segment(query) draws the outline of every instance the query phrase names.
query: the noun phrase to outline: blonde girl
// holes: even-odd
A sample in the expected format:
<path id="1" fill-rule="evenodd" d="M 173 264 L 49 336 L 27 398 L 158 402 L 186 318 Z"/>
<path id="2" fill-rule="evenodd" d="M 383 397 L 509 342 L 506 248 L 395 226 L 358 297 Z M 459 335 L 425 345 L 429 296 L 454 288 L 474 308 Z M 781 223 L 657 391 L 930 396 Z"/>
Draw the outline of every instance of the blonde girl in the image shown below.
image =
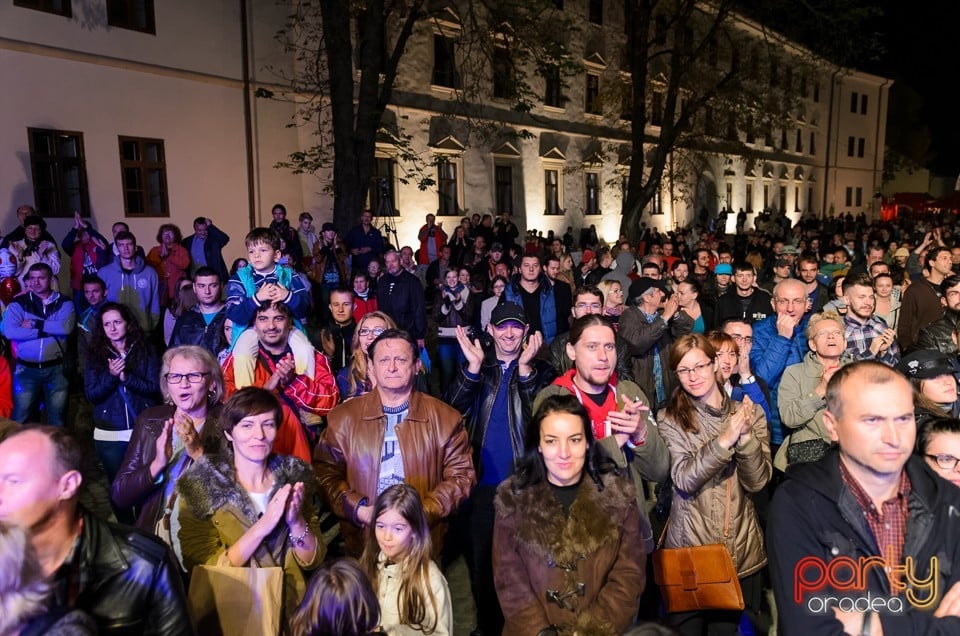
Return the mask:
<path id="1" fill-rule="evenodd" d="M 397 484 L 388 488 L 377 498 L 373 516 L 375 520 L 368 528 L 367 542 L 361 561 L 372 582 L 381 607 L 381 627 L 390 636 L 416 634 L 446 636 L 452 633 L 453 623 L 448 585 L 439 568 L 431 559 L 431 537 L 420 497 L 414 488 L 406 484 Z"/>

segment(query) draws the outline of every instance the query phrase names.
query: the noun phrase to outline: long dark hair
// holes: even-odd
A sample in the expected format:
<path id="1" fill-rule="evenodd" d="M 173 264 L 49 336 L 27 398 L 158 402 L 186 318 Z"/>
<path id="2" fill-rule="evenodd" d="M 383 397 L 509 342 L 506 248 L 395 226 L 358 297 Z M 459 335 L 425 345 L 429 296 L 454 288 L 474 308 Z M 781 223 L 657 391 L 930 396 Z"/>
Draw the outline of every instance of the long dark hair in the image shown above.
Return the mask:
<path id="1" fill-rule="evenodd" d="M 526 428 L 524 443 L 524 453 L 518 462 L 516 477 L 512 486 L 514 493 L 547 480 L 547 470 L 539 449 L 542 421 L 549 415 L 556 413 L 565 413 L 579 417 L 583 424 L 583 429 L 587 445 L 587 449 L 583 471 L 589 476 L 599 490 L 603 490 L 602 474 L 610 472 L 619 472 L 596 443 L 590 418 L 584 406 L 571 394 L 549 396 L 543 401 Z"/>
<path id="2" fill-rule="evenodd" d="M 104 331 L 102 320 L 105 313 L 109 311 L 117 311 L 127 324 L 124 342 L 128 353 L 127 358 L 133 367 L 139 367 L 150 352 L 150 346 L 145 333 L 131 310 L 125 304 L 114 302 L 106 302 L 101 306 L 99 314 L 93 325 L 93 330 L 89 349 L 92 360 L 105 361 L 115 351 Z"/>
<path id="3" fill-rule="evenodd" d="M 691 396 L 681 387 L 677 385 L 665 410 L 666 415 L 679 424 L 682 430 L 696 434 L 699 430 L 696 420 L 696 412 Z M 716 350 L 708 338 L 701 334 L 687 334 L 677 339 L 670 348 L 669 355 L 669 367 L 675 371 L 683 357 L 692 350 L 700 349 L 712 363 L 716 361 Z"/>

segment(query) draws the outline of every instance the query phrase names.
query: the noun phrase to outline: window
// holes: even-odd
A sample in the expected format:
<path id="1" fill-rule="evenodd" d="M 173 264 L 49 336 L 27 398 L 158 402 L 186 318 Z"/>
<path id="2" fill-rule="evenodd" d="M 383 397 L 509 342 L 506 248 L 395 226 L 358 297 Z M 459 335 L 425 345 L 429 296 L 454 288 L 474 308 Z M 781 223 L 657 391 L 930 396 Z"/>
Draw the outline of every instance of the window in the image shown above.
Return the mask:
<path id="1" fill-rule="evenodd" d="M 548 215 L 556 215 L 563 214 L 561 196 L 560 169 L 549 168 L 544 171 L 545 195 L 545 208 L 544 213 Z"/>
<path id="2" fill-rule="evenodd" d="M 89 216 L 89 203 L 82 133 L 42 129 L 28 128 L 30 157 L 36 207 L 43 216 L 54 217 L 71 217 L 76 210 L 84 216 Z"/>
<path id="3" fill-rule="evenodd" d="M 164 145 L 162 140 L 127 137 L 119 137 L 119 142 L 125 213 L 128 216 L 155 216 L 164 217 L 169 216 Z"/>
<path id="4" fill-rule="evenodd" d="M 815 139 L 815 133 L 810 131 L 809 148 L 808 146 L 809 154 L 814 155 L 816 154 Z"/>
<path id="5" fill-rule="evenodd" d="M 865 138 L 859 138 L 858 140 L 857 155 L 859 158 L 863 158 L 865 154 Z"/>
<path id="6" fill-rule="evenodd" d="M 780 186 L 778 190 L 779 195 L 778 206 L 778 210 L 785 211 L 787 208 L 786 204 L 787 194 L 787 190 L 786 186 Z"/>
<path id="7" fill-rule="evenodd" d="M 853 157 L 855 152 L 856 137 L 850 136 L 848 139 L 848 146 L 847 153 L 848 157 Z"/>
<path id="8" fill-rule="evenodd" d="M 452 39 L 447 38 L 441 35 L 434 35 L 434 62 L 432 80 L 432 85 L 455 89 L 460 88 L 460 81 L 455 62 L 455 44 Z"/>
<path id="9" fill-rule="evenodd" d="M 598 172 L 588 171 L 585 174 L 585 196 L 584 213 L 587 215 L 597 215 L 601 213 L 599 200 L 600 196 L 600 175 Z"/>
<path id="10" fill-rule="evenodd" d="M 866 94 L 862 94 L 860 104 L 860 114 L 865 115 L 867 114 L 867 103 L 868 97 Z"/>
<path id="11" fill-rule="evenodd" d="M 780 149 L 784 150 L 788 150 L 788 144 L 787 131 L 784 127 L 783 129 L 781 129 Z"/>
<path id="12" fill-rule="evenodd" d="M 663 100 L 664 96 L 662 92 L 655 91 L 652 95 L 651 124 L 658 126 L 662 125 L 663 117 Z"/>
<path id="13" fill-rule="evenodd" d="M 855 190 L 855 206 L 859 207 L 862 206 L 862 187 L 857 187 Z"/>
<path id="14" fill-rule="evenodd" d="M 600 25 L 603 24 L 603 0 L 589 0 L 588 18 L 591 23 Z"/>
<path id="15" fill-rule="evenodd" d="M 802 153 L 803 149 L 802 144 L 802 131 L 799 129 L 797 129 L 796 134 L 796 144 L 795 149 L 797 153 Z"/>
<path id="16" fill-rule="evenodd" d="M 13 4 L 20 7 L 33 9 L 46 12 L 51 13 L 65 17 L 72 17 L 72 0 L 14 0 Z"/>
<path id="17" fill-rule="evenodd" d="M 852 196 L 853 188 L 851 187 L 846 187 L 845 192 L 845 206 L 852 206 L 852 200 L 853 200 Z"/>
<path id="18" fill-rule="evenodd" d="M 512 99 L 515 95 L 515 88 L 514 67 L 509 53 L 506 48 L 496 47 L 493 52 L 493 96 L 497 98 L 508 99 Z"/>
<path id="19" fill-rule="evenodd" d="M 377 216 L 398 216 L 399 214 L 396 208 L 395 189 L 395 161 L 389 157 L 375 157 L 374 171 L 368 191 L 368 208 Z"/>
<path id="20" fill-rule="evenodd" d="M 795 198 L 794 205 L 795 209 L 798 210 L 800 209 L 800 187 L 795 185 L 794 200 Z"/>
<path id="21" fill-rule="evenodd" d="M 778 64 L 776 60 L 771 60 L 769 70 L 769 83 L 771 87 L 777 87 L 779 84 L 779 71 Z"/>
<path id="22" fill-rule="evenodd" d="M 813 196 L 813 190 L 812 186 L 807 189 L 806 210 L 812 210 Z"/>
<path id="23" fill-rule="evenodd" d="M 820 87 L 819 82 L 814 82 L 813 93 L 813 99 L 815 103 L 819 103 L 820 99 Z"/>
<path id="24" fill-rule="evenodd" d="M 801 75 L 800 82 L 800 88 L 799 86 L 801 97 L 807 98 L 809 94 L 808 87 L 807 79 L 806 75 Z"/>
<path id="25" fill-rule="evenodd" d="M 562 85 L 559 68 L 554 65 L 543 70 L 542 74 L 545 82 L 544 105 L 556 108 L 563 108 L 564 104 L 562 93 Z"/>
<path id="26" fill-rule="evenodd" d="M 850 113 L 857 113 L 859 100 L 859 96 L 857 92 L 852 92 L 851 97 L 851 104 Z"/>
<path id="27" fill-rule="evenodd" d="M 107 0 L 107 19 L 109 25 L 121 28 L 155 34 L 154 5 L 153 0 Z"/>
<path id="28" fill-rule="evenodd" d="M 753 183 L 747 183 L 745 196 L 746 202 L 746 207 L 748 212 L 752 211 L 753 193 Z"/>
<path id="29" fill-rule="evenodd" d="M 459 181 L 459 161 L 453 158 L 439 157 L 437 162 L 438 168 L 438 216 L 460 216 L 460 208 L 458 199 Z"/>
<path id="30" fill-rule="evenodd" d="M 495 181 L 496 213 L 513 212 L 513 171 L 512 166 L 506 165 L 495 165 Z"/>
<path id="31" fill-rule="evenodd" d="M 704 110 L 704 133 L 709 136 L 715 136 L 715 124 L 713 111 L 712 107 L 706 106 Z"/>
<path id="32" fill-rule="evenodd" d="M 766 209 L 769 205 L 769 185 L 764 184 L 763 189 L 763 208 Z"/>
<path id="33" fill-rule="evenodd" d="M 725 184 L 726 188 L 725 207 L 728 211 L 733 209 L 732 201 L 733 191 L 733 185 L 730 181 Z M 725 228 L 721 228 L 722 231 Z"/>
<path id="34" fill-rule="evenodd" d="M 601 114 L 601 110 L 599 97 L 600 85 L 600 76 L 593 73 L 586 73 L 585 108 L 585 113 L 598 115 Z"/>

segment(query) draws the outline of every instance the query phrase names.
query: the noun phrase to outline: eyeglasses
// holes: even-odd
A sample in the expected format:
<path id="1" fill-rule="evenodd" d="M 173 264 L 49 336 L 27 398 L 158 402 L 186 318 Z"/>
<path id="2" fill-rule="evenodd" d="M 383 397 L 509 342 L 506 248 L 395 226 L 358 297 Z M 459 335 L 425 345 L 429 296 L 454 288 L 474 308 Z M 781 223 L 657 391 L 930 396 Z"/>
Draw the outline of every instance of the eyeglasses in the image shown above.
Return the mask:
<path id="1" fill-rule="evenodd" d="M 358 331 L 358 335 L 363 337 L 370 336 L 379 337 L 386 329 L 378 327 L 376 328 L 368 328 L 364 327 Z"/>
<path id="2" fill-rule="evenodd" d="M 925 454 L 925 457 L 935 460 L 939 468 L 946 470 L 954 470 L 960 461 L 960 459 L 949 454 Z"/>
<path id="3" fill-rule="evenodd" d="M 583 311 L 590 309 L 591 310 L 598 311 L 602 308 L 600 303 L 577 303 L 575 306 L 576 310 Z"/>
<path id="4" fill-rule="evenodd" d="M 738 343 L 747 343 L 749 344 L 753 342 L 752 336 L 745 336 L 734 334 L 729 334 L 734 341 Z"/>
<path id="5" fill-rule="evenodd" d="M 713 361 L 708 361 L 696 365 L 691 368 L 677 368 L 676 371 L 677 375 L 681 377 L 685 376 L 690 377 L 694 374 L 701 376 L 701 377 L 706 376 L 713 370 Z"/>
<path id="6" fill-rule="evenodd" d="M 164 378 L 167 383 L 176 385 L 182 383 L 183 379 L 187 379 L 189 384 L 198 384 L 202 382 L 206 376 L 210 375 L 210 373 L 204 372 L 192 372 L 187 374 L 175 373 L 168 373 L 164 375 Z"/>
<path id="7" fill-rule="evenodd" d="M 807 298 L 799 299 L 792 299 L 778 298 L 774 300 L 777 305 L 784 306 L 790 305 L 791 306 L 805 306 L 807 302 Z"/>

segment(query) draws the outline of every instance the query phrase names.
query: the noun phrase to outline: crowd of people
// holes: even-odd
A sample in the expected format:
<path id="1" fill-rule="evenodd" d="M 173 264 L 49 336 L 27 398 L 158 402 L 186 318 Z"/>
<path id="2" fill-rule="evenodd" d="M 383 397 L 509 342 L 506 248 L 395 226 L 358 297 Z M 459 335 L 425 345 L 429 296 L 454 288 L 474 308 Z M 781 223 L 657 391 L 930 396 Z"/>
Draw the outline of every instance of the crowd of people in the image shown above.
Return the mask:
<path id="1" fill-rule="evenodd" d="M 465 216 L 449 233 L 429 213 L 411 246 L 389 246 L 368 211 L 346 233 L 303 212 L 294 226 L 277 204 L 269 227 L 254 228 L 243 238 L 247 256 L 228 267 L 221 252 L 232 238 L 201 216 L 186 238 L 175 224 L 162 224 L 146 253 L 124 222 L 113 224 L 111 243 L 80 215 L 59 246 L 30 206 L 17 210 L 21 225 L 3 239 L 0 329 L 10 354 L 0 360 L 0 503 L 0 634 L 179 634 L 208 633 L 371 634 L 453 634 L 453 609 L 444 569 L 462 555 L 468 566 L 477 635 L 762 634 L 777 620 L 780 633 L 960 634 L 960 363 L 960 237 L 949 214 L 869 222 L 861 215 L 790 220 L 781 214 L 736 215 L 736 233 L 725 234 L 726 221 L 663 232 L 642 223 L 639 241 L 603 242 L 593 227 L 521 234 L 510 214 Z M 654 552 L 721 544 L 734 565 L 742 607 L 672 607 L 658 598 Z M 97 473 L 109 484 L 110 510 L 82 505 L 84 485 Z M 89 404 L 89 427 L 68 417 L 70 396 Z M 69 262 L 69 293 L 58 284 L 61 262 Z M 702 585 L 694 562 L 683 585 Z"/>

